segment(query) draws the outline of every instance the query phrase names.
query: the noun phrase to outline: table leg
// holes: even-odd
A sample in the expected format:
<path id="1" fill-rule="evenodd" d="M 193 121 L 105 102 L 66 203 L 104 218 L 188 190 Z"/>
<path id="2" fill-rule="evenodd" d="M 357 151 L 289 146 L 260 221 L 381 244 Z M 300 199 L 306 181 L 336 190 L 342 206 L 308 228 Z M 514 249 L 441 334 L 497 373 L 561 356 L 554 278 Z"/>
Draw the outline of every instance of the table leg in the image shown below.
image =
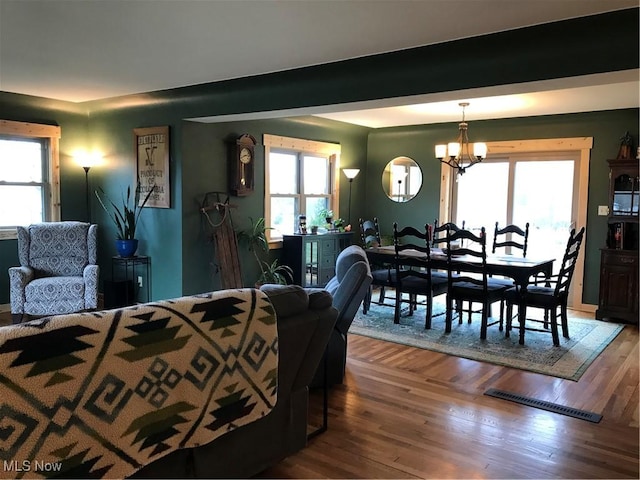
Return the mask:
<path id="1" fill-rule="evenodd" d="M 524 300 L 524 295 L 526 295 L 526 290 L 521 293 L 518 313 L 519 327 L 519 344 L 524 346 L 525 342 L 524 340 L 525 334 L 526 308 L 526 303 Z"/>

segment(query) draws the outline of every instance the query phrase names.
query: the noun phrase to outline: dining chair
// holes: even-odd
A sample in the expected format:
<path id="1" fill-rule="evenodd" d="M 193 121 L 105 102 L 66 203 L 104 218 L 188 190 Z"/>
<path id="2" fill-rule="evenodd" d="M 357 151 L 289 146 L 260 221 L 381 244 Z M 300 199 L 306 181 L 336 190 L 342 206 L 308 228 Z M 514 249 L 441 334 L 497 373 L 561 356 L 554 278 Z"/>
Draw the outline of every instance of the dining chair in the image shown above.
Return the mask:
<path id="1" fill-rule="evenodd" d="M 486 239 L 485 227 L 481 227 L 479 236 L 468 230 L 454 230 L 450 228 L 446 228 L 446 247 L 448 284 L 446 301 L 447 307 L 445 333 L 451 333 L 454 306 L 455 301 L 459 322 L 462 323 L 462 302 L 468 301 L 470 310 L 473 303 L 482 303 L 480 339 L 486 339 L 488 326 L 499 324 L 499 330 L 503 331 L 503 323 L 501 319 L 489 323 L 489 306 L 493 303 L 501 300 L 503 291 L 509 288 L 500 282 L 495 282 L 489 275 L 487 268 Z M 462 262 L 455 257 L 464 256 L 475 257 L 476 261 Z M 460 243 L 466 241 L 465 247 L 451 248 L 456 243 Z"/>
<path id="2" fill-rule="evenodd" d="M 441 225 L 438 225 L 438 219 L 435 218 L 432 231 L 431 248 L 441 247 L 441 243 L 442 244 L 446 243 L 446 231 L 448 227 L 454 232 L 465 229 L 465 221 L 463 220 L 460 227 L 452 222 L 447 222 Z"/>
<path id="3" fill-rule="evenodd" d="M 524 291 L 516 287 L 508 289 L 504 295 L 507 306 L 506 330 L 505 336 L 509 337 L 513 319 L 512 313 L 513 305 L 518 306 L 518 313 L 515 318 L 519 321 L 520 335 L 519 343 L 524 344 L 524 330 L 548 332 L 547 317 L 550 322 L 553 342 L 554 346 L 559 346 L 558 324 L 557 319 L 559 306 L 563 338 L 569 338 L 567 309 L 568 295 L 571 282 L 584 236 L 585 229 L 583 226 L 577 234 L 575 228 L 571 230 L 559 272 L 555 275 L 545 279 L 545 285 L 532 284 Z M 528 307 L 544 309 L 545 313 L 545 320 L 539 320 L 526 317 Z M 543 328 L 526 327 L 526 322 L 543 323 Z"/>
<path id="4" fill-rule="evenodd" d="M 514 224 L 510 224 L 502 228 L 499 228 L 499 222 L 496 222 L 494 232 L 492 251 L 495 255 L 497 248 L 504 248 L 508 251 L 504 253 L 512 253 L 509 249 L 514 248 L 521 250 L 523 258 L 526 256 L 528 246 L 529 228 L 529 222 L 526 223 L 524 230 L 520 227 Z M 516 237 L 521 237 L 520 239 Z"/>
<path id="5" fill-rule="evenodd" d="M 369 290 L 363 302 L 363 314 L 366 314 L 370 308 L 373 290 L 373 287 L 379 287 L 378 305 L 385 305 L 385 300 L 395 298 L 386 296 L 386 289 L 395 287 L 396 281 L 396 273 L 393 264 L 384 261 L 384 257 L 375 255 L 368 251 L 367 255 L 372 268 L 371 272 L 373 279 Z M 361 244 L 364 250 L 382 245 L 378 220 L 376 216 L 371 220 L 367 220 L 359 219 Z"/>
<path id="6" fill-rule="evenodd" d="M 394 323 L 399 323 L 403 294 L 409 294 L 409 314 L 412 315 L 417 304 L 416 300 L 417 296 L 425 296 L 425 329 L 431 329 L 433 297 L 446 293 L 447 289 L 447 274 L 440 272 L 432 272 L 430 252 L 430 225 L 424 225 L 424 233 L 410 226 L 398 230 L 398 225 L 394 221 L 393 228 L 395 254 L 394 258 L 396 275 L 396 296 L 394 318 Z"/>
<path id="7" fill-rule="evenodd" d="M 493 255 L 499 249 L 504 249 L 506 254 L 513 254 L 512 249 L 520 250 L 524 259 L 527 253 L 529 232 L 529 222 L 526 223 L 524 229 L 514 224 L 509 224 L 502 228 L 499 228 L 499 222 L 495 222 L 492 250 Z M 513 280 L 508 278 L 496 278 L 495 282 L 501 282 L 506 286 L 511 287 L 515 286 Z M 500 303 L 500 319 L 504 318 L 505 299 L 503 298 Z"/>

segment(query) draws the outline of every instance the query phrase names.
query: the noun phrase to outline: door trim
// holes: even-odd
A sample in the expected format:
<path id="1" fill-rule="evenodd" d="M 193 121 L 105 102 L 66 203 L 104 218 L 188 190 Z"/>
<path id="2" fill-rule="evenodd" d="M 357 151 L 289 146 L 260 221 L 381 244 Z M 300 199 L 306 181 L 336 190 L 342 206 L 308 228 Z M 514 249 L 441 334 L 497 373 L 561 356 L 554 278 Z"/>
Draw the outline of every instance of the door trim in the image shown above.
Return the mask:
<path id="1" fill-rule="evenodd" d="M 571 137 L 564 138 L 521 140 L 486 142 L 488 155 L 502 154 L 554 152 L 579 152 L 579 163 L 577 167 L 577 182 L 574 182 L 574 200 L 577 204 L 574 225 L 587 227 L 588 183 L 591 150 L 593 146 L 593 137 Z M 439 221 L 451 221 L 452 216 L 451 207 L 453 203 L 453 183 L 456 177 L 453 169 L 442 162 L 441 167 L 440 198 Z M 569 303 L 573 309 L 595 313 L 596 305 L 582 303 L 582 298 L 584 279 L 584 264 L 585 250 L 584 245 L 580 251 L 574 274 L 570 295 Z"/>

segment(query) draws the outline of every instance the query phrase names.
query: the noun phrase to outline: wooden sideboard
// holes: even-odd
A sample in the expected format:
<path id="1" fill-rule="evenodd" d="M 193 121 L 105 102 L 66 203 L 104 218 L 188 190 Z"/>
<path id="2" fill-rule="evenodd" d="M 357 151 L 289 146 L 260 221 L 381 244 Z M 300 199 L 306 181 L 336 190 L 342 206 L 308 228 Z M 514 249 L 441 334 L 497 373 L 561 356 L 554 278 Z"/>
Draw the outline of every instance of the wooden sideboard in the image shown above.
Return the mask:
<path id="1" fill-rule="evenodd" d="M 304 287 L 323 287 L 335 274 L 335 266 L 337 257 L 342 250 L 351 244 L 352 232 L 340 233 L 311 234 L 303 235 L 283 235 L 283 262 L 293 269 L 293 282 Z"/>

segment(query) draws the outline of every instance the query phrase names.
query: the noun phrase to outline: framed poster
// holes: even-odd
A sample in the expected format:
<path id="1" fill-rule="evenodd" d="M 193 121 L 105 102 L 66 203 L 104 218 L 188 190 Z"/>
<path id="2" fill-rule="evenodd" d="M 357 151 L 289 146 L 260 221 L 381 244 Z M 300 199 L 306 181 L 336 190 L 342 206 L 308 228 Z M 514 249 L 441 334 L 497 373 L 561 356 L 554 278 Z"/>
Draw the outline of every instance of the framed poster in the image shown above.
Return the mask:
<path id="1" fill-rule="evenodd" d="M 141 186 L 139 205 L 143 202 L 149 191 L 155 187 L 145 206 L 159 208 L 170 208 L 170 181 L 169 158 L 169 126 L 158 127 L 138 128 L 134 129 L 135 146 L 137 165 L 137 177 Z"/>

